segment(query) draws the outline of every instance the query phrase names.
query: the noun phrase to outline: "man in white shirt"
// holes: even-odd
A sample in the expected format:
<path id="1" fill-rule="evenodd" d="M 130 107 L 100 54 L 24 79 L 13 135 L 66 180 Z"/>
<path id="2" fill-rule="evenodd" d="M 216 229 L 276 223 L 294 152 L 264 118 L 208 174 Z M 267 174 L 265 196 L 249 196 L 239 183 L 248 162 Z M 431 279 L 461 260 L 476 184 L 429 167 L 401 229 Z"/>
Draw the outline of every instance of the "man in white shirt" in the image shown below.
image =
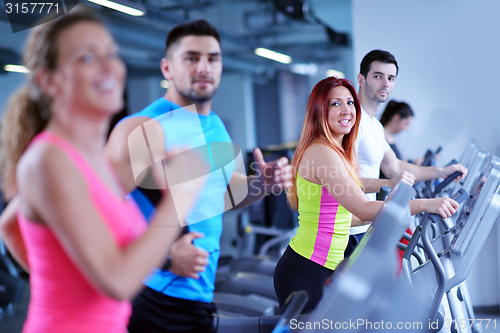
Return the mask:
<path id="1" fill-rule="evenodd" d="M 398 159 L 385 139 L 383 126 L 374 116 L 380 104 L 386 102 L 394 87 L 399 68 L 396 59 L 391 53 L 381 50 L 373 50 L 363 57 L 360 67 L 360 72 L 357 77 L 359 85 L 359 98 L 362 109 L 362 113 L 356 146 L 358 160 L 361 168 L 360 172 L 364 191 L 370 200 L 376 200 L 376 194 L 383 185 L 388 186 L 392 189 L 400 180 L 411 185 L 415 182 L 438 178 L 445 178 L 457 171 L 463 172 L 462 179 L 466 175 L 467 169 L 459 164 L 442 168 L 417 166 Z M 362 222 L 353 215 L 353 220 L 349 242 L 345 252 L 345 257 L 349 256 L 355 248 L 370 225 Z M 385 180 L 379 180 L 380 170 L 388 177 L 393 179 Z"/>

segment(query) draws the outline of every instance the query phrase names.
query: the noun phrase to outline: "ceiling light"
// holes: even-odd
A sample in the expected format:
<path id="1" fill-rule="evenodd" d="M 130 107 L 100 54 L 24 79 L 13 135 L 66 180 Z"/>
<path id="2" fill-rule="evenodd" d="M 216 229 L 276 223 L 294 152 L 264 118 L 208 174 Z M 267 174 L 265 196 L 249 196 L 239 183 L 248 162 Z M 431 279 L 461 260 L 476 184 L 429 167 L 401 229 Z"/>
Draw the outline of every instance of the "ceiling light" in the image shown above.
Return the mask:
<path id="1" fill-rule="evenodd" d="M 326 72 L 326 76 L 329 77 L 333 76 L 339 78 L 345 78 L 345 74 L 342 72 L 332 69 L 328 69 Z"/>
<path id="2" fill-rule="evenodd" d="M 4 70 L 8 72 L 24 73 L 28 73 L 30 72 L 25 66 L 8 64 L 4 66 Z"/>
<path id="3" fill-rule="evenodd" d="M 318 66 L 317 65 L 313 63 L 305 64 L 301 63 L 303 64 L 295 64 L 291 65 L 291 71 L 294 73 L 303 75 L 314 76 L 316 75 L 318 70 Z"/>
<path id="4" fill-rule="evenodd" d="M 141 4 L 125 0 L 120 0 L 120 3 L 115 2 L 107 0 L 87 0 L 90 2 L 109 8 L 134 16 L 143 16 L 146 12 L 146 8 Z"/>
<path id="5" fill-rule="evenodd" d="M 256 48 L 255 50 L 255 54 L 260 56 L 266 58 L 282 63 L 287 64 L 291 63 L 292 59 L 290 56 L 280 53 L 268 49 L 262 48 Z"/>
<path id="6" fill-rule="evenodd" d="M 169 82 L 165 79 L 164 79 L 160 81 L 160 86 L 165 89 L 168 89 L 169 87 Z"/>

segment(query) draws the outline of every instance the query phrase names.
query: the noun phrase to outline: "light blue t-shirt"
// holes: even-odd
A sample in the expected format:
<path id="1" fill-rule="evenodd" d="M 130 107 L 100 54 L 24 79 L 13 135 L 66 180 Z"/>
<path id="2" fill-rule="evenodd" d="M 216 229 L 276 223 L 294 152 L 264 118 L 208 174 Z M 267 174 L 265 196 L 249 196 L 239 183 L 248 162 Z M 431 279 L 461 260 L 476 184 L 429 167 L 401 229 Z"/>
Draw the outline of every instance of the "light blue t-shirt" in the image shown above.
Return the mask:
<path id="1" fill-rule="evenodd" d="M 224 199 L 228 184 L 234 172 L 234 152 L 232 148 L 232 141 L 220 117 L 212 112 L 208 115 L 202 115 L 184 110 L 179 112 L 181 107 L 163 98 L 159 98 L 143 110 L 126 118 L 135 117 L 146 117 L 153 118 L 161 124 L 165 137 L 165 145 L 167 152 L 176 147 L 197 147 L 212 169 L 207 181 L 193 209 L 186 219 L 189 231 L 196 231 L 204 234 L 204 238 L 194 239 L 194 245 L 209 252 L 208 265 L 205 271 L 200 273 L 199 279 L 180 277 L 170 272 L 156 268 L 143 283 L 148 287 L 172 297 L 204 302 L 212 302 L 215 276 L 220 253 L 220 239 L 222 231 L 222 213 L 224 209 Z M 131 193 L 147 219 L 154 213 L 154 205 L 137 189 Z"/>

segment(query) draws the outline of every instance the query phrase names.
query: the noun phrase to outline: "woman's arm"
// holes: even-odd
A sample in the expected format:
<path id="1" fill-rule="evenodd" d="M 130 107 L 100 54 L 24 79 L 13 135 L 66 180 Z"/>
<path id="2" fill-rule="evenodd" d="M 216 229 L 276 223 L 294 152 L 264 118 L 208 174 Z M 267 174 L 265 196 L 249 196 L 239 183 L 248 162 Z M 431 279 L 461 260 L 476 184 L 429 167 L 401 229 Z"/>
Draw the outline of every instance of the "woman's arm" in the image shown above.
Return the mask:
<path id="1" fill-rule="evenodd" d="M 134 117 L 123 120 L 117 124 L 111 133 L 107 143 L 104 148 L 104 153 L 113 168 L 114 171 L 127 192 L 131 192 L 138 186 L 132 170 L 132 163 L 129 151 L 131 147 L 136 145 L 140 146 L 141 142 L 135 142 L 130 138 L 131 133 L 145 123 L 149 122 L 154 125 L 156 123 L 149 118 L 145 117 Z M 163 143 L 164 143 L 163 137 L 157 138 L 151 138 L 151 141 L 157 145 L 161 145 L 161 151 L 165 151 Z M 148 166 L 150 163 L 148 152 L 146 149 L 145 154 L 145 161 L 133 161 Z M 137 159 L 138 155 L 133 158 Z"/>
<path id="2" fill-rule="evenodd" d="M 383 201 L 369 201 L 366 196 L 356 184 L 350 176 L 342 160 L 338 154 L 330 148 L 322 145 L 313 145 L 306 150 L 303 158 L 303 162 L 309 161 L 308 165 L 312 166 L 310 171 L 319 184 L 323 185 L 336 200 L 349 211 L 356 216 L 355 223 L 359 224 L 364 221 L 372 221 L 382 206 Z M 451 216 L 455 212 L 458 205 L 454 200 L 447 198 L 440 198 L 438 199 L 427 199 L 413 200 L 410 204 L 410 209 L 412 214 L 416 214 L 426 211 L 439 214 L 444 218 Z"/>
<path id="3" fill-rule="evenodd" d="M 372 221 L 375 216 L 382 206 L 384 202 L 369 201 L 365 194 L 349 175 L 345 166 L 339 155 L 332 149 L 324 145 L 314 144 L 305 151 L 301 164 L 311 166 L 308 170 L 308 176 L 316 179 L 316 183 L 323 185 L 334 198 L 344 207 L 361 221 Z M 304 178 L 302 173 L 304 169 L 299 166 L 299 174 Z"/>
<path id="4" fill-rule="evenodd" d="M 352 227 L 359 226 L 361 226 L 366 225 L 371 223 L 371 221 L 361 221 L 357 216 L 353 215 L 352 214 L 351 225 Z"/>
<path id="5" fill-rule="evenodd" d="M 412 215 L 419 214 L 425 212 L 433 213 L 438 214 L 444 219 L 450 217 L 455 213 L 459 206 L 457 202 L 451 198 L 445 197 L 446 198 L 424 199 L 416 199 L 410 201 L 410 210 Z"/>
<path id="6" fill-rule="evenodd" d="M 25 245 L 19 228 L 17 217 L 17 211 L 19 207 L 19 200 L 16 195 L 9 203 L 0 216 L 0 235 L 8 251 L 21 267 L 27 272 L 29 272 L 29 267 Z"/>
<path id="7" fill-rule="evenodd" d="M 104 153 L 127 192 L 135 190 L 140 183 L 140 179 L 135 179 L 133 172 L 132 163 L 137 163 L 145 167 L 151 164 L 149 152 L 148 150 L 143 151 L 144 154 L 140 154 L 141 147 L 145 148 L 141 143 L 145 142 L 143 137 L 131 135 L 131 134 L 145 124 L 149 131 L 147 135 L 154 156 L 165 154 L 165 144 L 163 131 L 160 125 L 153 119 L 146 117 L 134 117 L 123 120 L 115 126 L 104 149 Z M 193 238 L 203 237 L 196 233 L 189 233 L 182 236 L 174 242 L 171 250 L 172 264 L 170 271 L 179 276 L 195 278 L 199 278 L 199 272 L 205 271 L 205 267 L 208 263 L 207 259 L 208 254 L 206 251 L 196 247 L 192 242 Z M 139 153 L 134 155 L 134 161 L 131 160 L 130 153 L 131 149 Z"/>
<path id="8" fill-rule="evenodd" d="M 82 272 L 96 287 L 109 296 L 118 299 L 130 299 L 139 291 L 142 285 L 141 281 L 155 267 L 161 265 L 167 256 L 171 243 L 177 238 L 180 228 L 179 221 L 184 220 L 196 197 L 202 183 L 175 193 L 182 198 L 174 205 L 170 197 L 161 201 L 147 231 L 140 237 L 124 248 L 118 246 L 91 200 L 85 180 L 65 154 L 56 147 L 46 146 L 44 151 L 36 156 L 29 156 L 21 160 L 18 170 L 18 181 L 23 214 L 32 221 L 46 224 L 53 232 L 63 247 Z M 172 157 L 167 164 L 168 172 L 182 176 L 198 168 L 207 167 L 196 154 L 178 154 L 182 156 Z"/>

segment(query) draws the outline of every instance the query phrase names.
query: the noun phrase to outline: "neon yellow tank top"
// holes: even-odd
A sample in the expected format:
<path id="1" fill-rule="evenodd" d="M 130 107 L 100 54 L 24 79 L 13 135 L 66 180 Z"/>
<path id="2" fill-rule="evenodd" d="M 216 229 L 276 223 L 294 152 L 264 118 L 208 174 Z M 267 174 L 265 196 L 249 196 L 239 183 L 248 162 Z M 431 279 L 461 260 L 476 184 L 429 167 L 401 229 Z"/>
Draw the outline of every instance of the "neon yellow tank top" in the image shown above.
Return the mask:
<path id="1" fill-rule="evenodd" d="M 296 234 L 290 242 L 290 246 L 295 252 L 308 259 L 327 268 L 334 270 L 337 266 L 344 258 L 344 252 L 348 242 L 349 237 L 352 214 L 343 207 L 327 190 L 324 186 L 307 181 L 297 174 L 297 188 L 299 220 L 299 227 Z"/>

